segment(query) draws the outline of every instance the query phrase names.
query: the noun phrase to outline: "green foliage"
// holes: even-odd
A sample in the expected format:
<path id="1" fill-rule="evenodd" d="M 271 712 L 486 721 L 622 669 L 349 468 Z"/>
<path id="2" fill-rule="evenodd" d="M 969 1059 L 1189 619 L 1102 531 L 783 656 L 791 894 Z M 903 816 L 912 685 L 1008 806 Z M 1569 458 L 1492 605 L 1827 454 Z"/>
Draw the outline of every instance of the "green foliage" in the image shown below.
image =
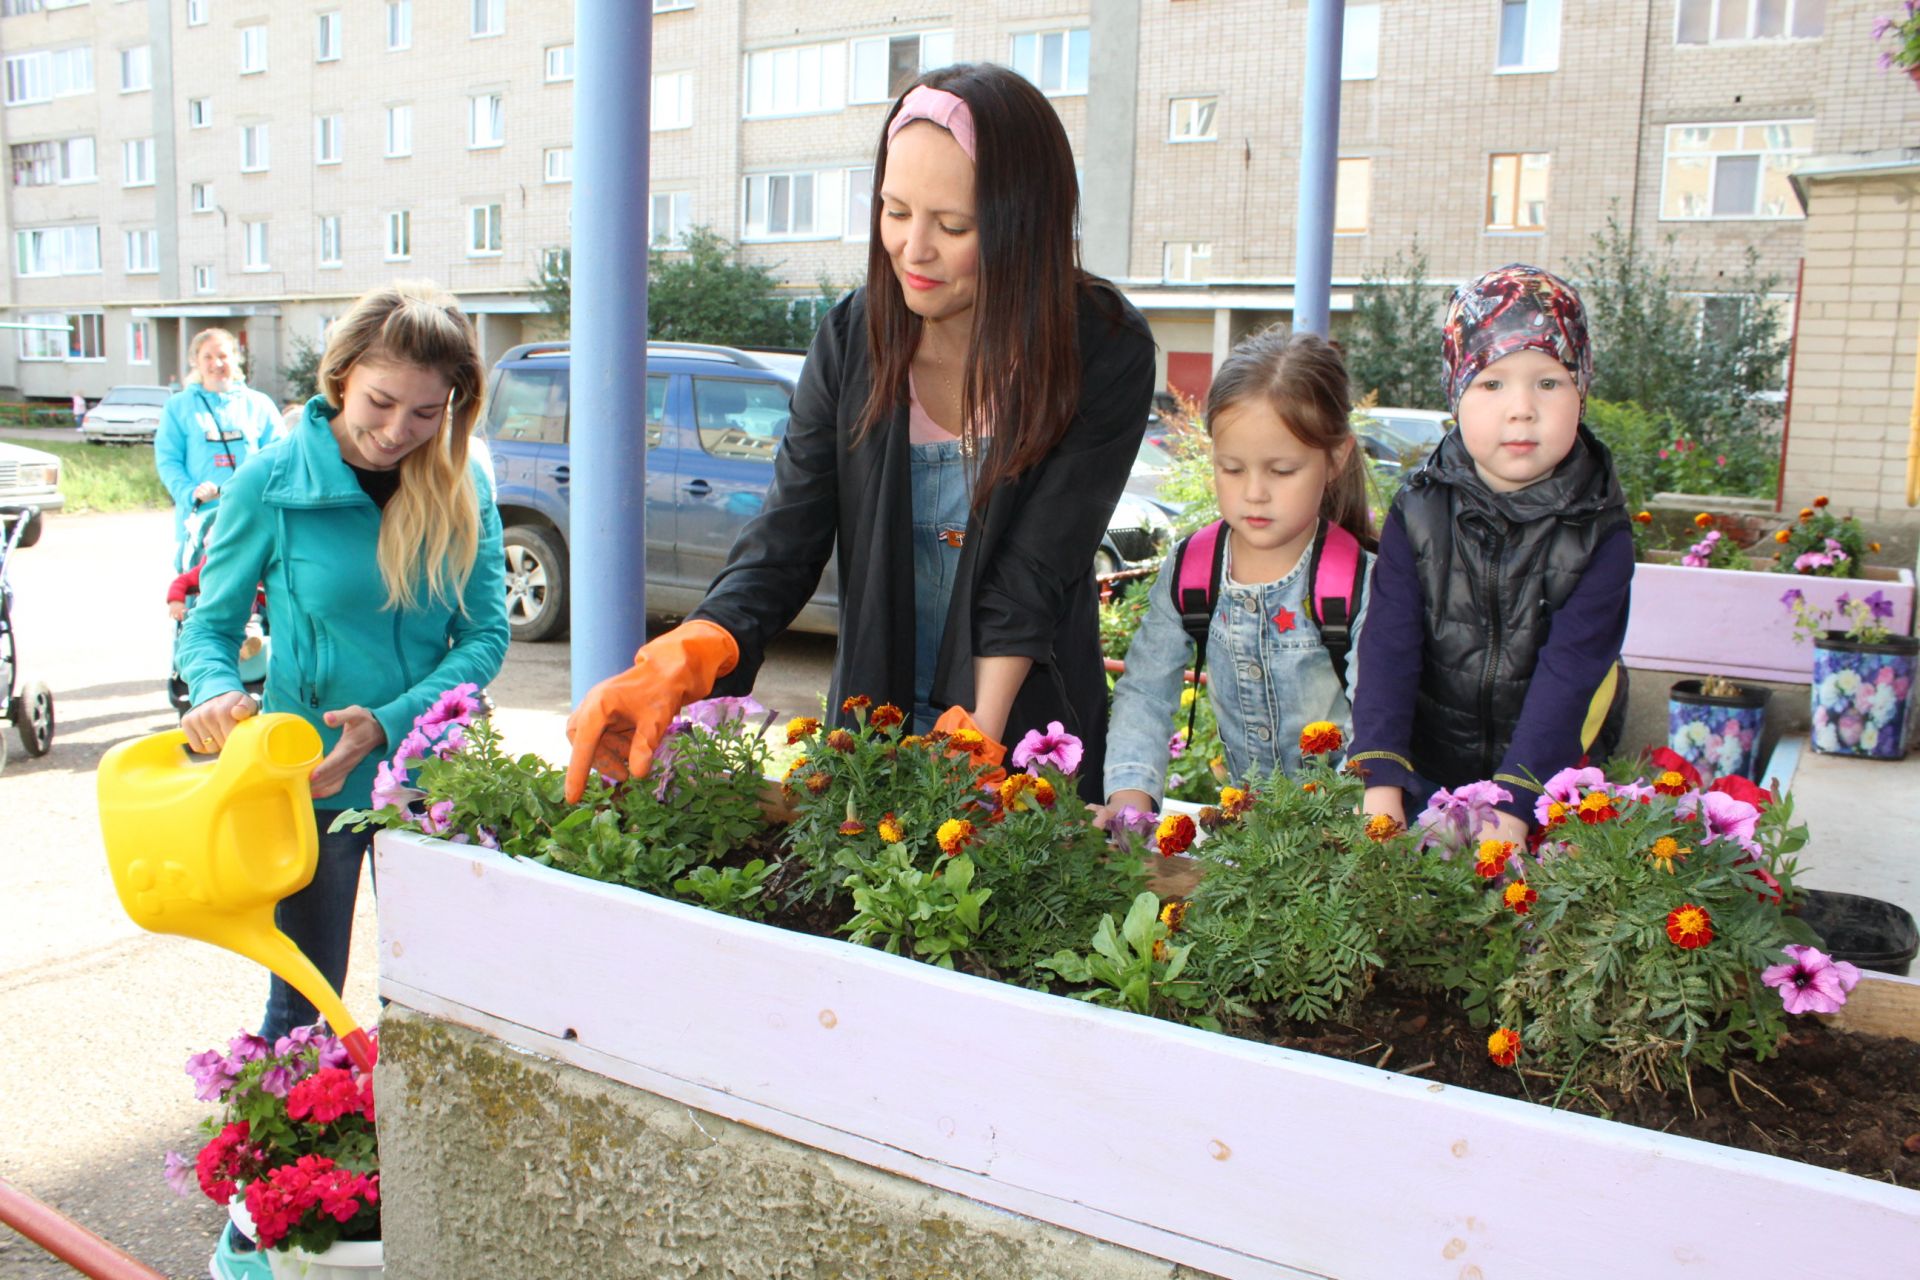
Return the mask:
<path id="1" fill-rule="evenodd" d="M 1372 402 L 1398 408 L 1447 409 L 1441 375 L 1441 334 L 1448 289 L 1428 280 L 1428 258 L 1416 240 L 1404 256 L 1398 254 L 1365 274 L 1363 288 L 1356 292 L 1354 313 L 1338 334 L 1354 398 L 1375 397 Z"/>
<path id="2" fill-rule="evenodd" d="M 774 870 L 763 859 L 754 859 L 739 867 L 718 867 L 707 865 L 696 867 L 686 876 L 674 882 L 674 888 L 682 897 L 718 912 L 754 919 L 764 916 L 769 905 L 763 896 L 764 885 Z"/>
<path id="3" fill-rule="evenodd" d="M 546 317 L 546 326 L 555 336 L 564 337 L 570 333 L 571 309 L 571 249 L 563 246 L 543 256 L 539 272 L 531 280 L 532 296 Z"/>
<path id="4" fill-rule="evenodd" d="M 172 509 L 172 499 L 159 479 L 151 446 L 100 446 L 72 440 L 34 440 L 29 447 L 61 458 L 60 490 L 66 501 L 65 513 Z M 70 413 L 66 424 L 71 427 Z"/>
<path id="5" fill-rule="evenodd" d="M 1630 511 L 1644 509 L 1658 493 L 1748 496 L 1771 491 L 1779 455 L 1771 443 L 1760 437 L 1743 437 L 1728 443 L 1726 453 L 1711 453 L 1667 413 L 1648 410 L 1637 404 L 1589 398 L 1584 421 L 1610 450 Z"/>
<path id="6" fill-rule="evenodd" d="M 1183 976 L 1193 944 L 1167 945 L 1172 931 L 1161 915 L 1159 899 L 1145 890 L 1134 897 L 1123 923 L 1117 929 L 1112 913 L 1103 914 L 1093 934 L 1089 952 L 1063 949 L 1040 964 L 1071 984 L 1090 987 L 1070 994 L 1087 1002 L 1121 1008 L 1144 1015 L 1186 1019 L 1209 1027 L 1216 1025 L 1204 1012 L 1205 998 L 1197 982 Z"/>
<path id="7" fill-rule="evenodd" d="M 1202 419 L 1195 415 L 1190 420 L 1194 429 L 1179 433 L 1168 440 L 1167 448 L 1174 460 L 1158 490 L 1159 499 L 1179 512 L 1174 518 L 1176 536 L 1184 536 L 1220 518 L 1216 493 L 1210 444 Z"/>
<path id="8" fill-rule="evenodd" d="M 1103 657 L 1116 660 L 1124 660 L 1134 635 L 1144 620 L 1155 583 L 1155 577 L 1147 576 L 1121 584 L 1110 599 L 1099 607 L 1099 625 Z"/>
<path id="9" fill-rule="evenodd" d="M 1801 508 L 1797 519 L 1774 535 L 1778 571 L 1812 576 L 1861 577 L 1868 551 L 1879 551 L 1878 543 L 1869 543 L 1858 520 L 1853 515 L 1837 516 L 1825 497 L 1817 497 L 1810 506 Z M 1817 559 L 1809 560 L 1803 568 L 1795 565 L 1805 555 L 1822 557 L 1826 564 Z M 1838 543 L 1838 554 L 1829 544 Z"/>
<path id="10" fill-rule="evenodd" d="M 893 954 L 907 953 L 952 970 L 955 956 L 969 949 L 984 925 L 981 910 L 993 891 L 972 889 L 975 866 L 965 855 L 955 856 L 929 873 L 915 866 L 910 852 L 894 845 L 883 850 L 878 858 L 853 871 L 844 882 L 854 904 L 855 916 L 843 928 L 857 944 L 879 947 Z"/>
<path id="11" fill-rule="evenodd" d="M 319 393 L 318 372 L 324 348 L 301 337 L 294 337 L 289 344 L 289 361 L 278 369 L 286 389 L 285 398 L 305 402 Z"/>
<path id="12" fill-rule="evenodd" d="M 1208 803 L 1215 799 L 1225 774 L 1224 750 L 1220 741 L 1217 721 L 1210 696 L 1191 684 L 1183 689 L 1176 730 L 1169 743 L 1170 758 L 1165 788 L 1166 798 L 1194 803 Z M 1190 710 L 1193 727 L 1191 734 L 1186 731 Z"/>

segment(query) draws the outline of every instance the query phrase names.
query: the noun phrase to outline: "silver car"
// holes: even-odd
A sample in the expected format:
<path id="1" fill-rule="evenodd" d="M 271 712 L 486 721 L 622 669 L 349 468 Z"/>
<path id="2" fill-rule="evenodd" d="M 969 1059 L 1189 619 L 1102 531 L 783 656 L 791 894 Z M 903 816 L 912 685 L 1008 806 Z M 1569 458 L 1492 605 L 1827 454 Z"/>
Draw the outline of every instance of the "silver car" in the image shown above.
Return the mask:
<path id="1" fill-rule="evenodd" d="M 83 440 L 95 444 L 151 444 L 155 437 L 164 405 L 173 393 L 166 386 L 129 384 L 113 387 L 105 397 L 85 414 L 80 429 Z"/>
<path id="2" fill-rule="evenodd" d="M 10 520 L 17 513 L 30 509 L 36 512 L 21 535 L 20 546 L 33 546 L 40 536 L 40 513 L 60 510 L 64 505 L 64 497 L 59 491 L 61 460 L 55 455 L 10 442 L 0 441 L 0 515 Z"/>

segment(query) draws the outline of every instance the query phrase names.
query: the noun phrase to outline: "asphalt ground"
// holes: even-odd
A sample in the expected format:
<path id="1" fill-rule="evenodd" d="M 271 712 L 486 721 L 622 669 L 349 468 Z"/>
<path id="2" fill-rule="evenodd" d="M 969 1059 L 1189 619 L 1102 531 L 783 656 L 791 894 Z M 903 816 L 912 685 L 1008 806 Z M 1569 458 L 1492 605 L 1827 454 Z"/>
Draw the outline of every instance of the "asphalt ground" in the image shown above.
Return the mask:
<path id="1" fill-rule="evenodd" d="M 239 957 L 197 941 L 143 933 L 125 916 L 112 890 L 101 848 L 93 771 L 114 742 L 174 727 L 165 691 L 173 632 L 165 610 L 172 528 L 167 512 L 50 517 L 40 545 L 18 553 L 10 568 L 23 677 L 44 679 L 54 691 L 58 724 L 51 754 L 30 760 L 8 724 L 10 758 L 0 776 L 0 1175 L 171 1277 L 202 1277 L 224 1213 L 201 1195 L 178 1198 L 161 1177 L 167 1151 L 197 1152 L 197 1126 L 212 1105 L 195 1100 L 184 1061 L 258 1023 L 266 991 L 266 972 Z M 509 749 L 564 759 L 569 649 L 562 643 L 512 646 L 502 675 L 491 687 Z M 754 692 L 787 715 L 813 711 L 826 686 L 834 643 L 827 637 L 791 636 L 775 644 Z M 364 1020 L 375 1017 L 375 898 L 363 881 L 345 1003 Z M 8 1280 L 69 1280 L 74 1271 L 0 1226 L 0 1276 Z"/>

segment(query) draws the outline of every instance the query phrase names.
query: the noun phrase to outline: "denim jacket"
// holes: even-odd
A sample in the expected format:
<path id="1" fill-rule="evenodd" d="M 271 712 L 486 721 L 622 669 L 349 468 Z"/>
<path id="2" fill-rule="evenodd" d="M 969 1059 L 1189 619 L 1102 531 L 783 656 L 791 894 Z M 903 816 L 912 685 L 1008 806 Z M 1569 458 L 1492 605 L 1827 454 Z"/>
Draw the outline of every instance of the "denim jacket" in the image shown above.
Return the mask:
<path id="1" fill-rule="evenodd" d="M 1350 706 L 1308 610 L 1310 556 L 1303 555 L 1299 564 L 1281 580 L 1256 586 L 1222 584 L 1210 627 L 1205 672 L 1230 777 L 1238 780 L 1279 768 L 1290 774 L 1300 767 L 1299 732 L 1310 721 L 1331 720 L 1348 732 Z M 1126 670 L 1113 690 L 1103 794 L 1133 788 L 1163 799 L 1170 736 L 1186 723 L 1179 707 L 1183 676 L 1194 651 L 1170 596 L 1174 559 L 1170 555 L 1153 583 L 1149 607 L 1125 657 Z M 1368 592 L 1355 619 L 1347 661 L 1349 689 L 1358 683 L 1358 637 L 1366 616 Z M 1273 620 L 1284 607 L 1294 624 L 1284 633 Z M 1374 556 L 1365 554 L 1365 573 L 1371 574 Z"/>

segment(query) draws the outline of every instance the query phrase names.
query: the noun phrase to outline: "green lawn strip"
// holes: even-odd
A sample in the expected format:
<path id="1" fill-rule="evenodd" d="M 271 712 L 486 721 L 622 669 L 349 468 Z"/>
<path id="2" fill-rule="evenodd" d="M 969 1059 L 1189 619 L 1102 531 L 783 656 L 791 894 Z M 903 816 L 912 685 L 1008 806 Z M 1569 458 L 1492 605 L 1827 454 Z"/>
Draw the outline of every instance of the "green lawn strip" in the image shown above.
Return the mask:
<path id="1" fill-rule="evenodd" d="M 60 488 L 66 500 L 64 513 L 132 511 L 169 508 L 172 502 L 155 469 L 152 447 L 144 445 L 105 446 L 67 440 L 36 442 L 29 446 L 58 456 L 62 462 Z"/>

